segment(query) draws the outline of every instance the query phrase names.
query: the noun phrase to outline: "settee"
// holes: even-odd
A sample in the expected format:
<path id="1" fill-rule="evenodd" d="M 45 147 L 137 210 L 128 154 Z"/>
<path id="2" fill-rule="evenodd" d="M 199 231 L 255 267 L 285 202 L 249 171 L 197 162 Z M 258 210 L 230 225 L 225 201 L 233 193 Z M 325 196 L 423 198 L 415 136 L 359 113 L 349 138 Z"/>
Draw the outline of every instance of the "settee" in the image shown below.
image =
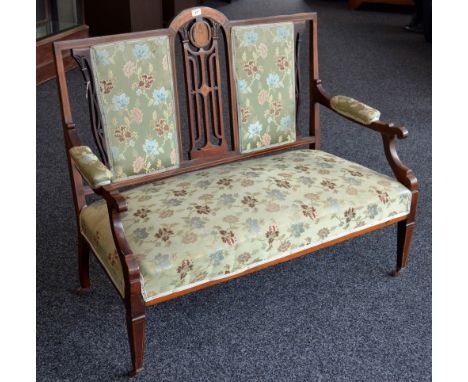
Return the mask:
<path id="1" fill-rule="evenodd" d="M 327 96 L 318 74 L 317 37 L 317 15 L 310 13 L 232 21 L 216 10 L 202 7 L 185 10 L 173 20 L 168 29 L 56 42 L 55 53 L 66 149 L 78 228 L 78 259 L 81 290 L 89 288 L 89 253 L 94 254 L 125 304 L 132 363 L 131 376 L 143 368 L 146 307 L 294 258 L 391 224 L 398 224 L 396 274 L 407 264 L 414 224 L 418 194 L 416 177 L 397 157 L 396 140 L 407 137 L 407 129 L 381 121 L 379 111 L 347 96 Z M 385 156 L 395 176 L 391 177 L 320 150 L 319 106 L 325 107 L 369 130 L 381 134 Z M 64 55 L 71 50 L 84 76 L 95 148 L 81 142 L 73 119 L 63 61 Z M 298 130 L 298 109 L 303 81 L 300 76 L 307 69 L 309 73 L 308 135 L 302 137 Z M 301 70 L 298 59 L 300 42 L 309 40 L 309 66 Z M 180 91 L 177 79 L 183 75 L 184 86 Z M 183 94 L 187 110 L 180 107 Z M 91 201 L 90 195 L 99 196 L 101 200 Z M 227 104 L 229 119 L 223 115 Z"/>

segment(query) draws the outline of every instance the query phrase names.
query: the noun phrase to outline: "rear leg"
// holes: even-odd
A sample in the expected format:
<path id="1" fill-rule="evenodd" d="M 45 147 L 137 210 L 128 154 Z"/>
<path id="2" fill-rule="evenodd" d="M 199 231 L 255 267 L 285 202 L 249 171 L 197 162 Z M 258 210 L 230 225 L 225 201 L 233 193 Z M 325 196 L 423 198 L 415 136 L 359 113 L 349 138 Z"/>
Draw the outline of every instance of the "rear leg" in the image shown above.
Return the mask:
<path id="1" fill-rule="evenodd" d="M 90 247 L 88 243 L 84 237 L 80 233 L 78 236 L 78 261 L 79 275 L 80 287 L 77 292 L 80 294 L 90 288 L 89 267 L 89 259 Z"/>

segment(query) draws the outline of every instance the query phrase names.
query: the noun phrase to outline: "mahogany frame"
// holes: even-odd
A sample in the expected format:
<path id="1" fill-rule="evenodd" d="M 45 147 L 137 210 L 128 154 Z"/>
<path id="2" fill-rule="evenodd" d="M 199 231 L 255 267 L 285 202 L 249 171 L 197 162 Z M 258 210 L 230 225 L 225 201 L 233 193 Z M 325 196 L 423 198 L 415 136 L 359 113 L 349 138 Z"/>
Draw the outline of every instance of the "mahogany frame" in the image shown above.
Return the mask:
<path id="1" fill-rule="evenodd" d="M 219 11 L 206 7 L 199 7 L 183 11 L 175 18 L 167 29 L 55 42 L 54 49 L 67 158 L 78 227 L 80 211 L 86 206 L 86 196 L 96 193 L 106 199 L 113 236 L 123 271 L 126 292 L 122 298 L 126 307 L 126 316 L 132 363 L 131 377 L 143 369 L 145 308 L 209 286 L 265 268 L 392 224 L 398 223 L 396 276 L 406 266 L 415 223 L 416 207 L 418 196 L 418 184 L 413 172 L 399 160 L 396 150 L 396 139 L 403 139 L 409 134 L 405 128 L 380 121 L 367 125 L 352 121 L 381 134 L 387 160 L 397 180 L 407 187 L 412 193 L 411 206 L 409 214 L 290 255 L 252 268 L 241 273 L 219 280 L 212 281 L 146 302 L 142 299 L 139 266 L 126 239 L 120 214 L 128 209 L 127 202 L 120 192 L 122 188 L 141 184 L 201 169 L 287 149 L 307 145 L 311 149 L 319 149 L 320 143 L 319 104 L 331 109 L 330 98 L 323 89 L 318 74 L 317 29 L 317 13 L 308 13 L 233 21 L 229 20 Z M 189 103 L 189 123 L 192 141 L 188 160 L 183 159 L 183 150 L 180 146 L 180 167 L 163 173 L 157 173 L 120 181 L 94 190 L 85 184 L 82 177 L 74 165 L 69 153 L 71 147 L 81 145 L 73 120 L 63 60 L 71 50 L 88 78 L 87 95 L 91 98 L 93 90 L 88 86 L 91 81 L 88 65 L 80 61 L 92 45 L 131 39 L 165 35 L 169 36 L 173 65 L 173 72 L 175 77 L 175 42 L 178 33 L 190 23 L 209 20 L 209 24 L 222 29 L 225 44 L 230 112 L 230 128 L 233 141 L 231 152 L 223 142 L 217 147 L 204 147 L 194 152 L 195 114 Z M 231 60 L 231 27 L 236 26 L 280 22 L 289 21 L 294 23 L 296 36 L 296 57 L 299 49 L 299 35 L 303 32 L 305 24 L 309 22 L 310 80 L 309 84 L 310 98 L 309 136 L 298 136 L 295 142 L 245 154 L 239 151 L 237 116 L 236 91 Z M 89 288 L 89 253 L 91 249 L 85 238 L 78 232 L 78 254 L 79 276 L 81 289 Z M 99 124 L 93 116 L 92 101 L 90 99 L 91 121 L 95 137 L 102 159 L 108 164 L 104 145 L 99 142 Z M 181 136 L 180 111 L 178 103 L 177 81 L 174 80 L 179 139 Z M 186 64 L 184 72 L 187 89 L 196 90 L 188 73 L 189 68 Z M 218 84 L 206 84 L 202 94 L 206 98 Z M 220 80 L 220 67 L 218 63 L 215 75 Z M 299 85 L 299 70 L 296 66 L 296 81 Z M 220 136 L 224 137 L 224 126 L 221 126 Z M 193 16 L 192 10 L 198 10 L 197 15 Z"/>

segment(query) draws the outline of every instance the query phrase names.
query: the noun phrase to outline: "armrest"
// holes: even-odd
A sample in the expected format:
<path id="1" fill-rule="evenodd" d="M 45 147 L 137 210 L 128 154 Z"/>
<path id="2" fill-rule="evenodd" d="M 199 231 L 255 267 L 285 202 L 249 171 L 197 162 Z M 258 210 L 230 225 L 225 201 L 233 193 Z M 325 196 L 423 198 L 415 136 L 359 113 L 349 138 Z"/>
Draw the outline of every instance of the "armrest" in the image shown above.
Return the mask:
<path id="1" fill-rule="evenodd" d="M 406 138 L 409 134 L 405 127 L 394 126 L 393 124 L 380 121 L 380 112 L 375 109 L 349 97 L 341 96 L 330 97 L 324 90 L 321 85 L 321 79 L 316 79 L 312 90 L 315 101 L 316 102 L 357 123 L 365 127 L 380 133 L 382 137 L 387 160 L 394 173 L 396 178 L 416 195 L 414 198 L 417 198 L 417 191 L 418 185 L 417 180 L 412 170 L 403 164 L 399 158 L 396 149 L 396 138 Z M 414 207 L 412 213 L 414 216 Z"/>
<path id="2" fill-rule="evenodd" d="M 321 80 L 316 80 L 313 89 L 316 102 L 332 110 L 338 114 L 359 124 L 370 129 L 378 132 L 385 136 L 392 137 L 396 136 L 401 139 L 408 137 L 408 132 L 405 127 L 395 126 L 391 123 L 387 123 L 379 120 L 380 116 L 380 111 L 371 107 L 352 98 L 340 95 L 330 97 L 324 90 L 321 85 Z"/>
<path id="3" fill-rule="evenodd" d="M 112 172 L 102 163 L 89 147 L 85 146 L 75 146 L 70 149 L 69 152 L 77 169 L 91 188 L 95 189 L 110 184 L 113 176 Z"/>
<path id="4" fill-rule="evenodd" d="M 367 125 L 379 120 L 381 112 L 373 108 L 350 97 L 345 96 L 341 95 L 336 95 L 338 96 L 333 96 L 330 100 L 330 107 L 338 113 L 351 119 L 359 123 Z"/>

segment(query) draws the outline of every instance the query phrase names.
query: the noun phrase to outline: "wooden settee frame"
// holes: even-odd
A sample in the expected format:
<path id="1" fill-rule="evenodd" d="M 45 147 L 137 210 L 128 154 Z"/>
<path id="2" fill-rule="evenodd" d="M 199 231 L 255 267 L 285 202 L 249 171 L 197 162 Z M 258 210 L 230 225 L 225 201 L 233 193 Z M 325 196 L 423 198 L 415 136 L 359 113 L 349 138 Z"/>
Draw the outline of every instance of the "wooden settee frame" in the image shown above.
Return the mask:
<path id="1" fill-rule="evenodd" d="M 135 375 L 143 368 L 144 348 L 145 310 L 146 306 L 160 303 L 194 291 L 280 263 L 374 230 L 393 224 L 398 223 L 397 246 L 397 261 L 395 275 L 407 264 L 410 246 L 415 224 L 415 217 L 418 194 L 417 180 L 412 171 L 401 162 L 396 151 L 396 139 L 404 138 L 409 134 L 405 128 L 378 121 L 360 125 L 381 134 L 385 155 L 396 179 L 412 192 L 410 214 L 362 230 L 247 270 L 229 277 L 208 282 L 146 302 L 142 299 L 139 266 L 126 239 L 120 213 L 127 211 L 127 202 L 119 191 L 124 187 L 133 186 L 201 169 L 300 146 L 307 146 L 311 149 L 320 149 L 319 104 L 331 109 L 330 98 L 323 89 L 318 73 L 317 32 L 317 13 L 307 13 L 232 21 L 218 11 L 207 7 L 201 7 L 184 10 L 173 20 L 168 29 L 157 30 L 56 42 L 54 46 L 65 142 L 78 227 L 80 211 L 86 206 L 87 195 L 98 194 L 106 200 L 114 240 L 122 266 L 125 285 L 124 301 L 126 309 L 126 316 L 132 363 L 130 375 Z M 96 143 L 103 162 L 108 164 L 96 97 L 90 72 L 89 50 L 92 45 L 146 37 L 168 35 L 172 57 L 180 152 L 182 143 L 175 61 L 176 40 L 180 33 L 182 43 L 191 145 L 188 159 L 180 158 L 180 167 L 163 173 L 155 173 L 113 183 L 93 190 L 84 181 L 74 164 L 69 152 L 73 146 L 82 146 L 73 120 L 63 59 L 70 50 L 79 63 L 87 83 L 87 96 L 90 108 L 91 122 Z M 232 64 L 231 27 L 275 22 L 294 22 L 296 57 L 298 57 L 300 36 L 304 33 L 306 24 L 309 24 L 310 58 L 310 109 L 309 136 L 298 136 L 295 142 L 248 153 L 241 153 L 238 132 L 236 94 Z M 205 86 L 203 93 L 216 92 L 221 117 L 215 134 L 221 139 L 218 147 L 208 142 L 204 147 L 196 148 L 196 138 L 201 132 L 196 120 L 199 111 L 190 98 L 197 90 L 190 75 L 190 54 L 212 55 L 217 65 L 211 66 L 201 79 Z M 218 38 L 224 38 L 227 71 L 229 79 L 227 84 L 229 97 L 232 150 L 226 145 L 225 130 L 222 120 L 221 81 L 218 44 Z M 211 28 L 214 50 L 193 52 L 189 43 L 195 37 L 189 29 L 190 25 L 208 20 Z M 89 269 L 89 245 L 82 235 L 78 232 L 78 257 L 80 285 L 82 289 L 90 288 Z M 298 63 L 296 59 L 296 85 L 300 85 Z M 216 86 L 208 86 L 207 76 L 214 78 Z M 296 91 L 296 100 L 299 105 L 299 92 Z"/>

